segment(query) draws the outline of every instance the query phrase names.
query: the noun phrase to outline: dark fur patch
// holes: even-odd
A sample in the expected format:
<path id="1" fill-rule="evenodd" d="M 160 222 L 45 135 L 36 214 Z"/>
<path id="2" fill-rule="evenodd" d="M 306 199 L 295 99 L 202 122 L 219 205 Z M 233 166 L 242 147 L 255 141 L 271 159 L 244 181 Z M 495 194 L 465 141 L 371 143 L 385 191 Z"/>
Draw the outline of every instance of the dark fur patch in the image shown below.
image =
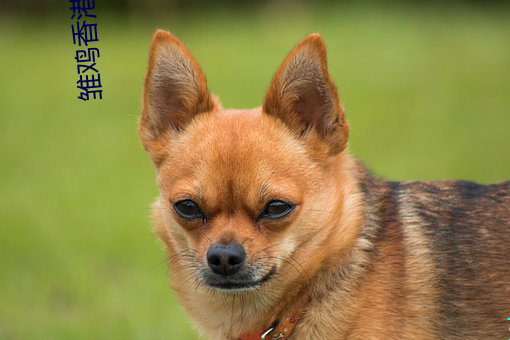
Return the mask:
<path id="1" fill-rule="evenodd" d="M 411 201 L 416 208 L 416 213 L 424 221 L 423 230 L 430 242 L 437 266 L 440 272 L 439 280 L 441 299 L 435 303 L 440 304 L 442 333 L 462 337 L 472 337 L 504 334 L 502 321 L 506 315 L 510 315 L 510 261 L 506 255 L 510 244 L 510 183 L 486 186 L 470 182 L 415 182 L 402 184 L 401 199 Z"/>
<path id="2" fill-rule="evenodd" d="M 469 338 L 508 337 L 508 326 L 505 320 L 510 314 L 510 259 L 508 249 L 510 249 L 510 182 L 488 185 L 465 181 L 411 182 L 384 182 L 373 177 L 361 164 L 359 174 L 359 186 L 365 197 L 366 225 L 363 233 L 376 236 L 370 238 L 373 243 L 372 261 L 379 261 L 377 257 L 386 256 L 378 251 L 385 243 L 394 241 L 404 242 L 394 228 L 407 228 L 401 222 L 399 204 L 404 202 L 414 210 L 405 212 L 421 222 L 422 233 L 426 236 L 438 273 L 437 288 L 440 293 L 440 300 L 429 302 L 438 306 L 439 314 L 435 318 L 439 334 L 446 338 Z M 398 279 L 403 281 L 405 276 L 404 271 Z M 413 244 L 406 244 L 405 248 L 413 247 Z M 401 251 L 400 256 L 405 256 L 405 251 Z"/>

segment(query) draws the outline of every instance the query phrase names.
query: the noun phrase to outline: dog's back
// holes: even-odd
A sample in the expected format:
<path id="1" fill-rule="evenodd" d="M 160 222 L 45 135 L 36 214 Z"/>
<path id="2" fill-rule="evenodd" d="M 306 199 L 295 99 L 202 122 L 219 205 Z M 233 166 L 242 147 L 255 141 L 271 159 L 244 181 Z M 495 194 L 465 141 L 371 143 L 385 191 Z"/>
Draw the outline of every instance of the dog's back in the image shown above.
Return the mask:
<path id="1" fill-rule="evenodd" d="M 366 201 L 365 209 L 367 221 L 364 233 L 373 245 L 366 280 L 378 280 L 381 290 L 386 290 L 389 297 L 385 307 L 373 307 L 385 309 L 385 313 L 375 313 L 374 317 L 377 322 L 377 315 L 387 315 L 388 311 L 395 311 L 394 325 L 387 325 L 388 329 L 395 328 L 389 334 L 396 338 L 400 337 L 421 338 L 427 334 L 434 333 L 440 338 L 508 338 L 510 334 L 508 329 L 510 313 L 510 182 L 488 185 L 484 185 L 463 181 L 415 182 L 382 182 L 364 174 L 360 182 Z M 377 301 L 375 295 L 365 299 Z M 367 289 L 368 295 L 375 290 Z M 375 285 L 362 283 L 366 287 Z"/>

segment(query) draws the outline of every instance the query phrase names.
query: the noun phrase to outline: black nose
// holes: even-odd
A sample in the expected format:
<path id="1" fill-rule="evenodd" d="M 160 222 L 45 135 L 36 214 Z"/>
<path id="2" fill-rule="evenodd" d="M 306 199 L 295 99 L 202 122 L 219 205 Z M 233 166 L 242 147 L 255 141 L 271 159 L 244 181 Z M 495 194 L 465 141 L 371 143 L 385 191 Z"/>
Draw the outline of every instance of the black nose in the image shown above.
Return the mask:
<path id="1" fill-rule="evenodd" d="M 215 244 L 210 247 L 207 253 L 207 258 L 208 264 L 212 271 L 217 274 L 226 276 L 231 275 L 237 273 L 241 269 L 245 259 L 246 254 L 243 248 L 240 244 L 235 243 L 225 244 Z"/>

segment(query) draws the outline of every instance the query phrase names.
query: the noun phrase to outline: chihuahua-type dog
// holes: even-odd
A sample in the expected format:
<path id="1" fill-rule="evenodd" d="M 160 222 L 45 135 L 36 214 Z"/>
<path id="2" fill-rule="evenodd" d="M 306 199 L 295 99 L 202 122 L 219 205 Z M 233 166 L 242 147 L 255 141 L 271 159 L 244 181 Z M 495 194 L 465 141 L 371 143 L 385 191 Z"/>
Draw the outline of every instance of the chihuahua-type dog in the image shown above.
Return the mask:
<path id="1" fill-rule="evenodd" d="M 165 244 L 172 285 L 199 333 L 209 339 L 504 339 L 510 338 L 510 217 L 510 182 L 482 185 L 464 181 L 410 182 L 389 182 L 376 178 L 348 152 L 348 127 L 336 88 L 328 72 L 324 42 L 318 34 L 309 35 L 289 53 L 274 76 L 261 107 L 246 110 L 225 109 L 208 90 L 204 73 L 187 48 L 170 33 L 159 29 L 153 37 L 144 88 L 139 135 L 156 168 L 160 194 L 153 207 L 154 229 Z"/>

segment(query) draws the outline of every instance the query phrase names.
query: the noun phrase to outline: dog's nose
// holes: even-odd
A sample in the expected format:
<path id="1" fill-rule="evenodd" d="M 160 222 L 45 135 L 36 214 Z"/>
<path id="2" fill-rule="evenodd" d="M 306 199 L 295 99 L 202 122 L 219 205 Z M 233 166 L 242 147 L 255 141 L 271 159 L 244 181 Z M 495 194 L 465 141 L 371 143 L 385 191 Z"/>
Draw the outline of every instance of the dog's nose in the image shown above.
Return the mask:
<path id="1" fill-rule="evenodd" d="M 214 273 L 225 276 L 231 275 L 237 273 L 242 267 L 245 260 L 246 254 L 242 246 L 237 243 L 231 243 L 229 244 L 215 244 L 210 247 L 207 253 L 207 260 L 209 266 Z"/>

